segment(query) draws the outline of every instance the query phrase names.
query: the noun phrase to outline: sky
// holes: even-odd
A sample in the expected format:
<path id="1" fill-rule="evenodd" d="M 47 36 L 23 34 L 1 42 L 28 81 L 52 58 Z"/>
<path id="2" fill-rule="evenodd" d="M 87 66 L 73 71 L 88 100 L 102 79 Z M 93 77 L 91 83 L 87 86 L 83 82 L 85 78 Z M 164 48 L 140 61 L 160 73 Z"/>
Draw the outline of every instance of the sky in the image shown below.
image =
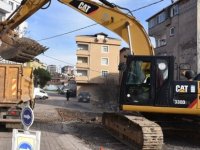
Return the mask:
<path id="1" fill-rule="evenodd" d="M 51 6 L 47 9 L 41 9 L 38 11 L 27 20 L 28 24 L 28 28 L 26 36 L 33 39 L 37 41 L 41 44 L 49 48 L 45 53 L 38 56 L 37 58 L 42 62 L 48 65 L 56 65 L 60 68 L 67 65 L 76 65 L 76 52 L 77 46 L 74 38 L 78 35 L 93 35 L 102 32 L 106 33 L 109 37 L 121 39 L 120 37 L 111 31 L 108 30 L 104 27 L 100 25 L 96 25 L 85 29 L 61 36 L 54 38 L 46 40 L 40 40 L 47 38 L 57 35 L 65 33 L 78 29 L 88 26 L 95 23 L 95 22 L 84 16 L 66 5 L 61 3 L 56 0 L 52 0 Z M 167 6 L 171 4 L 171 0 L 164 0 L 154 5 L 132 13 L 136 18 L 144 27 L 147 32 L 148 26 L 146 19 L 147 19 Z M 155 2 L 160 1 L 161 0 L 109 0 L 107 1 L 112 2 L 120 6 L 133 10 Z M 127 47 L 128 45 L 124 42 L 122 42 L 122 47 Z"/>

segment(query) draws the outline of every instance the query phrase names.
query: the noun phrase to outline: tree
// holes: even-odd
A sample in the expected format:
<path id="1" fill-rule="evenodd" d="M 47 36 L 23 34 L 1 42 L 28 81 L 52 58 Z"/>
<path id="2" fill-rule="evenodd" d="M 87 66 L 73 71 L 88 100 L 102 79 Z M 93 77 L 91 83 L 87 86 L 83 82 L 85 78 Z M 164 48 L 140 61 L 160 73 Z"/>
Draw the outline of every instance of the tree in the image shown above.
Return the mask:
<path id="1" fill-rule="evenodd" d="M 111 103 L 116 104 L 118 103 L 119 93 L 119 86 L 117 81 L 116 78 L 113 77 L 113 76 L 109 76 L 105 78 L 103 82 L 99 87 L 98 93 L 99 97 L 99 98 L 104 104 L 109 103 L 107 104 Z"/>
<path id="2" fill-rule="evenodd" d="M 46 85 L 47 82 L 51 80 L 51 76 L 49 72 L 46 70 L 41 68 L 37 68 L 39 69 L 35 69 L 33 72 L 34 76 L 34 85 L 36 86 L 40 85 L 41 89 L 42 88 Z"/>

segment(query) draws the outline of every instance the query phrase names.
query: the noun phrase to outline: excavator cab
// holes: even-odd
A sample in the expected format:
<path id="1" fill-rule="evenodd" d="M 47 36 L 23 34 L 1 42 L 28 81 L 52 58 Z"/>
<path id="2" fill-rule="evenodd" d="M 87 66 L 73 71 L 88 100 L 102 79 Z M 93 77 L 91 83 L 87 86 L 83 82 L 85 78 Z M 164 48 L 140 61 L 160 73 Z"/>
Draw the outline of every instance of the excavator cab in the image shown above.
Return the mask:
<path id="1" fill-rule="evenodd" d="M 119 102 L 122 110 L 128 110 L 146 112 L 168 113 L 181 114 L 191 114 L 196 115 L 200 114 L 199 107 L 200 109 L 200 83 L 197 81 L 174 81 L 174 56 L 128 56 L 127 59 L 126 68 L 123 73 L 120 94 L 120 98 Z M 132 106 L 141 106 L 136 108 Z M 125 106 L 130 106 L 132 107 L 123 107 Z M 162 109 L 165 107 L 166 109 Z"/>
<path id="2" fill-rule="evenodd" d="M 168 92 L 173 90 L 173 87 L 171 83 L 173 82 L 173 70 L 174 58 L 169 56 L 169 57 L 163 56 L 165 57 L 159 56 L 128 56 L 127 61 L 127 65 L 126 69 L 123 74 L 123 79 L 121 87 L 120 104 L 137 105 L 160 106 L 168 106 L 170 105 L 170 101 L 172 98 L 171 92 Z"/>

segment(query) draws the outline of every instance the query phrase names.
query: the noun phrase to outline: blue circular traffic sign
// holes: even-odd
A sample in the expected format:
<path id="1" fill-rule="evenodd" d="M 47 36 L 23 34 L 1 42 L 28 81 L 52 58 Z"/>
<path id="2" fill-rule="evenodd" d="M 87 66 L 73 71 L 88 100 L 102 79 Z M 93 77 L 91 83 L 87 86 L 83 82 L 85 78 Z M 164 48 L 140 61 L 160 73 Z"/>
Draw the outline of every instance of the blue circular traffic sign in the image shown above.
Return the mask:
<path id="1" fill-rule="evenodd" d="M 22 111 L 21 116 L 22 124 L 26 127 L 30 127 L 32 125 L 34 118 L 33 110 L 29 107 L 25 107 Z"/>
<path id="2" fill-rule="evenodd" d="M 18 150 L 32 150 L 32 147 L 29 143 L 23 142 L 21 143 L 20 144 L 18 148 Z"/>

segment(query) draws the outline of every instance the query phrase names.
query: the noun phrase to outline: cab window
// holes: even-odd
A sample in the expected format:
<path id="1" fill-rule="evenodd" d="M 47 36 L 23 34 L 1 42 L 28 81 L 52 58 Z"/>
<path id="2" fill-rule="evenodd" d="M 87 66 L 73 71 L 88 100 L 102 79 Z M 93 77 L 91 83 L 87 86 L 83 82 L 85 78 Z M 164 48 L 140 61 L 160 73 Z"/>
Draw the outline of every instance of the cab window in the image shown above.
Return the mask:
<path id="1" fill-rule="evenodd" d="M 151 98 L 151 93 L 150 95 L 151 89 L 151 76 L 150 72 L 151 68 L 151 62 L 145 61 L 132 61 L 129 66 L 127 74 L 126 87 L 126 93 L 127 101 L 132 103 L 141 104 L 147 104 L 148 102 Z"/>

